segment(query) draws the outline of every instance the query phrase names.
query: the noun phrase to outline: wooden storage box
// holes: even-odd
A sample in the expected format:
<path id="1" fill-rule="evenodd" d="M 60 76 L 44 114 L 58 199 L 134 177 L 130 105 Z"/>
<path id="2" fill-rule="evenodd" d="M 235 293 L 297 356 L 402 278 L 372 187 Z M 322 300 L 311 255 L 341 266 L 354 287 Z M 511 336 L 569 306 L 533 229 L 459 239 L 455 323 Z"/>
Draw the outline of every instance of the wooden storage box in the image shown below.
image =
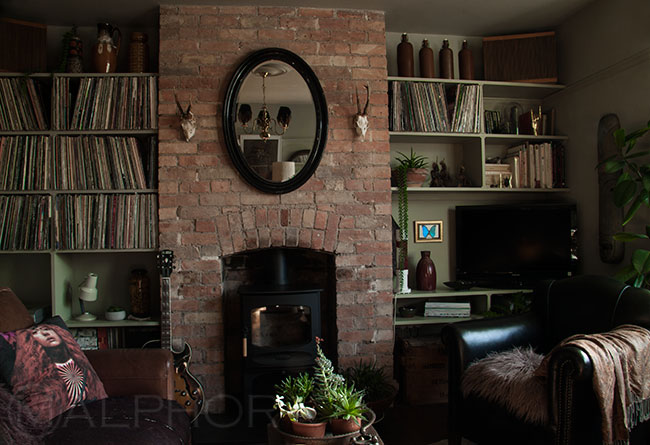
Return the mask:
<path id="1" fill-rule="evenodd" d="M 401 339 L 399 351 L 400 387 L 404 400 L 411 405 L 416 405 L 440 403 L 448 403 L 448 376 L 447 355 L 441 340 L 437 337 L 418 337 L 418 338 Z"/>
<path id="2" fill-rule="evenodd" d="M 47 70 L 46 63 L 46 37 L 47 27 L 43 24 L 22 21 L 5 18 L 0 18 L 0 71 L 9 72 L 44 72 Z"/>
<path id="3" fill-rule="evenodd" d="M 555 32 L 541 32 L 537 33 L 497 36 L 483 38 L 483 50 L 484 76 L 486 80 L 501 81 L 551 83 L 556 83 L 558 79 L 557 70 Z"/>

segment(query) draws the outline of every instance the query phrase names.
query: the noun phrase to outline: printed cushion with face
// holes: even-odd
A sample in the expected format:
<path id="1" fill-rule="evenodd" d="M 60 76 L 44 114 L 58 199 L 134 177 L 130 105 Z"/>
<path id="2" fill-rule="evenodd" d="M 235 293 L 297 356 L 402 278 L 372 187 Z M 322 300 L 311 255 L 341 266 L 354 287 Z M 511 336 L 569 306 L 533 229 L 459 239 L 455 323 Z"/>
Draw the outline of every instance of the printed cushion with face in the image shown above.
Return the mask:
<path id="1" fill-rule="evenodd" d="M 108 398 L 103 385 L 86 357 L 60 317 L 53 317 L 38 325 L 15 331 L 0 333 L 0 383 L 4 382 L 16 398 L 23 401 L 36 416 L 42 420 L 50 420 L 72 407 L 86 402 Z"/>

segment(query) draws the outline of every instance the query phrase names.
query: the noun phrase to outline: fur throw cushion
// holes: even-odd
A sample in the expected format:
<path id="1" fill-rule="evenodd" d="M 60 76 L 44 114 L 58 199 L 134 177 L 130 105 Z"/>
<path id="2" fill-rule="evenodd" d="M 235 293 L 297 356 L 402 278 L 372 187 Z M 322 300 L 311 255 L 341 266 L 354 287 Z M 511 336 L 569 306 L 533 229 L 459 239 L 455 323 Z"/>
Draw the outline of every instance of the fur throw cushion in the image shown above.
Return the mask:
<path id="1" fill-rule="evenodd" d="M 492 401 L 502 406 L 517 417 L 527 422 L 544 426 L 548 421 L 548 408 L 546 386 L 546 381 L 543 377 L 535 376 L 535 372 L 545 356 L 536 353 L 530 346 L 526 348 L 516 348 L 503 352 L 491 352 L 486 357 L 471 364 L 465 372 L 462 379 L 461 386 L 462 393 L 466 397 L 471 394 L 478 397 Z"/>
<path id="2" fill-rule="evenodd" d="M 23 401 L 36 417 L 44 421 L 50 420 L 74 406 L 86 402 L 103 399 L 107 397 L 102 383 L 84 354 L 60 317 L 54 317 L 41 324 L 25 329 L 0 333 L 0 379 L 7 383 L 14 397 Z"/>

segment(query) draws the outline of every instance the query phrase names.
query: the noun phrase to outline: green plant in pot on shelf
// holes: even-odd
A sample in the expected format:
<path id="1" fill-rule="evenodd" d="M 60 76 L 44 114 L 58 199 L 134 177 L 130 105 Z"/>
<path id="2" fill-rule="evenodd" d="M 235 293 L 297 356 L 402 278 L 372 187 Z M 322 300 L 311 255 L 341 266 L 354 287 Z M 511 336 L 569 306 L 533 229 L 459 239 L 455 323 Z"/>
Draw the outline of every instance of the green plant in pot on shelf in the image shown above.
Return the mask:
<path id="1" fill-rule="evenodd" d="M 641 150 L 637 144 L 638 140 L 650 131 L 650 120 L 645 126 L 626 135 L 624 129 L 619 129 L 614 132 L 614 139 L 619 150 L 617 154 L 603 161 L 606 173 L 619 173 L 619 177 L 613 191 L 615 205 L 626 209 L 622 225 L 624 227 L 631 222 L 641 207 L 650 208 L 650 163 L 647 158 L 650 154 L 650 150 Z M 650 250 L 639 248 L 632 253 L 631 263 L 619 272 L 615 277 L 636 287 L 650 287 Z M 650 225 L 646 224 L 644 228 L 645 233 L 635 233 L 621 232 L 614 235 L 615 240 L 625 242 L 637 242 L 650 239 Z"/>
<path id="2" fill-rule="evenodd" d="M 400 169 L 405 173 L 406 185 L 408 187 L 421 187 L 426 180 L 429 173 L 427 168 L 428 164 L 428 160 L 427 157 L 415 154 L 412 147 L 409 156 L 401 152 L 397 152 L 398 156 L 394 159 L 398 162 L 397 171 L 399 182 Z"/>

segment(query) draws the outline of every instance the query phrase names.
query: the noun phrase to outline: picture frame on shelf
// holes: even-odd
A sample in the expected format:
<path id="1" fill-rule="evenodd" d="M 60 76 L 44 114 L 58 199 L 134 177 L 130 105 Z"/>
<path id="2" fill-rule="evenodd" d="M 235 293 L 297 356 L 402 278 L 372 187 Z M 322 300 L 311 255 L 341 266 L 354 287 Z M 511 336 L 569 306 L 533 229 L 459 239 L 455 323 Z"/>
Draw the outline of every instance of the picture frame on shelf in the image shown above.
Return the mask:
<path id="1" fill-rule="evenodd" d="M 414 243 L 420 243 L 443 242 L 443 221 L 414 221 L 414 232 L 415 236 Z"/>

